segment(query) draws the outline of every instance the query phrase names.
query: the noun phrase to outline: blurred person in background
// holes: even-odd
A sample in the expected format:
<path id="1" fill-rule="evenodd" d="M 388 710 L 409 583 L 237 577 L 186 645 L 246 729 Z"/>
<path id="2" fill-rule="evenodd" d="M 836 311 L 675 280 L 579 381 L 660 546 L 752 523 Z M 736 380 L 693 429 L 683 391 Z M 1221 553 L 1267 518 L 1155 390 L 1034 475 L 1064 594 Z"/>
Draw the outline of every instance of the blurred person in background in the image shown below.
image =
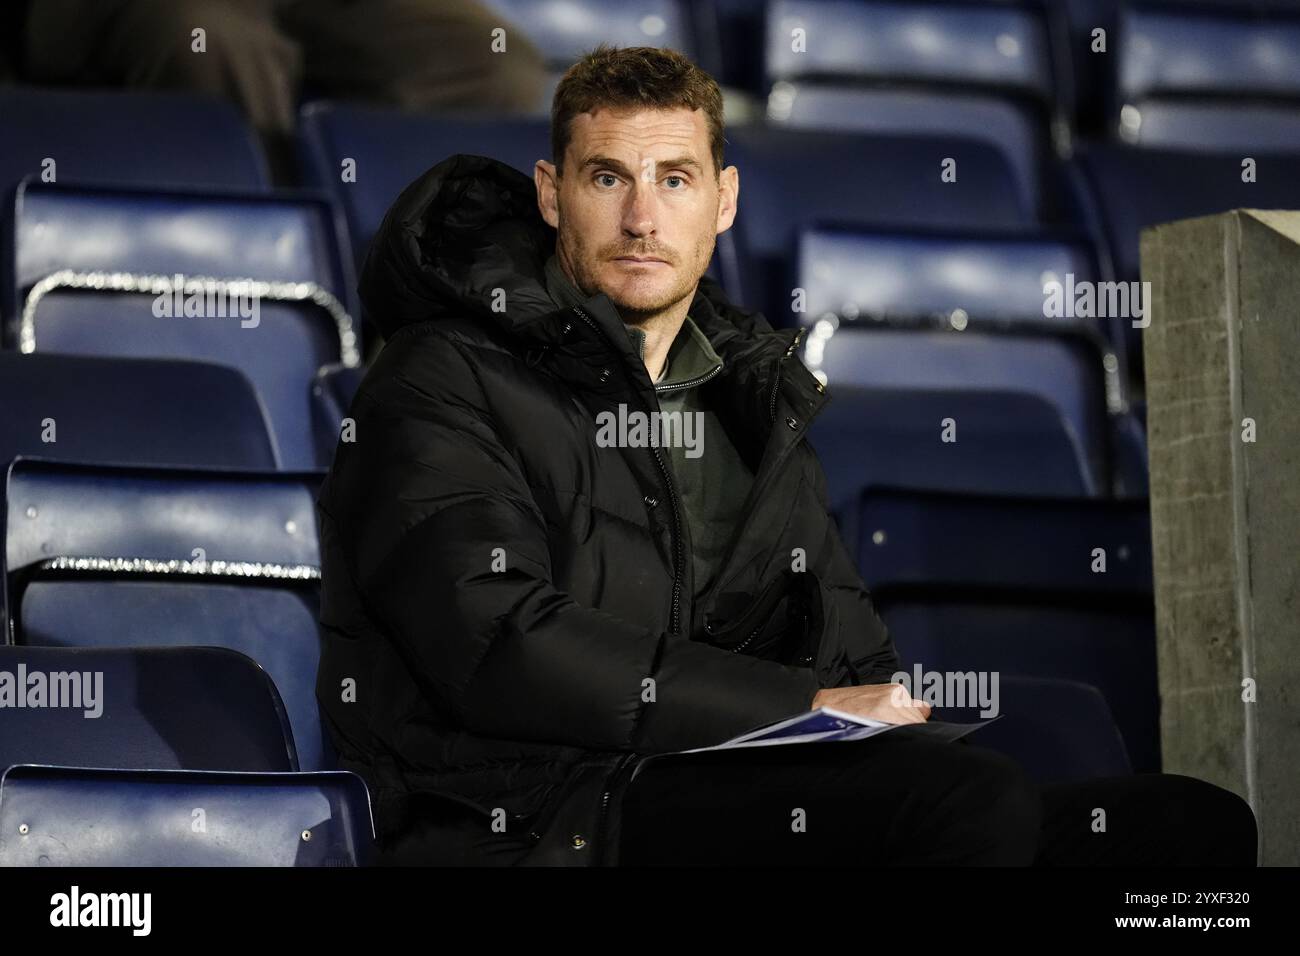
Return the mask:
<path id="1" fill-rule="evenodd" d="M 525 36 L 478 0 L 38 0 L 21 0 L 0 14 L 0 33 L 9 38 L 8 53 L 22 81 L 38 83 L 195 91 L 225 97 L 237 103 L 264 138 L 278 180 L 292 181 L 292 137 L 297 107 L 304 90 L 310 95 L 433 111 L 477 109 L 499 113 L 528 112 L 538 105 L 546 80 L 543 58 Z M 504 50 L 494 52 L 494 29 L 503 28 Z M 204 30 L 200 44 L 193 31 Z"/>

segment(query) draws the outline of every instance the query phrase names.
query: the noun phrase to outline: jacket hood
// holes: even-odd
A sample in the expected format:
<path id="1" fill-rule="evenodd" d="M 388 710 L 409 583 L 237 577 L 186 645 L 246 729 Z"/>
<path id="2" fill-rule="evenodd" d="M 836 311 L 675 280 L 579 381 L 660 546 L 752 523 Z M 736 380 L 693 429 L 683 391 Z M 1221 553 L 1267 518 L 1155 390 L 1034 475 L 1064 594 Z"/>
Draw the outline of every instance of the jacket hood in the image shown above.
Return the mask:
<path id="1" fill-rule="evenodd" d="M 543 275 L 545 261 L 555 249 L 555 232 L 539 215 L 534 182 L 510 166 L 485 157 L 457 154 L 434 166 L 407 186 L 390 208 L 372 242 L 362 269 L 359 291 L 368 316 L 387 339 L 404 325 L 447 317 L 476 317 L 514 327 L 556 308 L 546 292 Z M 492 308 L 496 288 L 504 291 L 506 312 L 495 312 Z"/>
<path id="2" fill-rule="evenodd" d="M 404 325 L 447 318 L 475 317 L 523 339 L 553 342 L 557 317 L 569 311 L 558 307 L 546 291 L 544 265 L 555 250 L 557 232 L 540 217 L 534 180 L 498 160 L 457 153 L 431 168 L 404 189 L 387 213 L 368 251 L 358 288 L 368 316 L 387 339 Z M 761 314 L 740 309 L 727 301 L 717 283 L 702 276 L 690 314 L 716 347 L 728 345 L 730 339 L 773 331 Z M 597 312 L 618 315 L 606 296 L 599 294 L 590 300 Z"/>

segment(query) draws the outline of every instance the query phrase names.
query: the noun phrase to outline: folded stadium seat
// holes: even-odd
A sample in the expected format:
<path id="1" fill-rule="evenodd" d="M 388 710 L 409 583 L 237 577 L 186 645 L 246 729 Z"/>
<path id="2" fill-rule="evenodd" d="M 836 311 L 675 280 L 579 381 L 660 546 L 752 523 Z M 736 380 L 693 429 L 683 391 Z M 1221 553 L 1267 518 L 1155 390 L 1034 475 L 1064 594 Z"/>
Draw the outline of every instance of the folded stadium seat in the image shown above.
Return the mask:
<path id="1" fill-rule="evenodd" d="M 1294 150 L 1300 146 L 1300 12 L 1293 3 L 1218 4 L 1207 8 L 1204 2 L 1129 3 L 1121 9 L 1116 47 L 1112 126 L 1119 139 L 1144 146 L 1241 152 Z"/>
<path id="2" fill-rule="evenodd" d="M 266 406 L 284 468 L 304 469 L 327 463 L 317 459 L 312 428 L 311 385 L 319 367 L 331 363 L 360 364 L 352 263 L 339 245 L 346 229 L 324 198 L 288 198 L 247 193 L 165 192 L 49 185 L 28 181 L 20 186 L 16 198 L 11 313 L 5 329 L 6 345 L 28 352 L 204 359 L 242 369 L 256 386 Z"/>
<path id="3" fill-rule="evenodd" d="M 274 469 L 280 464 L 264 408 L 251 382 L 236 368 L 199 361 L 93 357 L 0 351 L 0 466 L 19 456 L 55 457 L 90 463 Z"/>
<path id="4" fill-rule="evenodd" d="M 923 490 L 1030 496 L 1084 496 L 1098 493 L 1078 440 L 1065 425 L 1058 410 L 1048 400 L 1023 392 L 919 389 L 907 387 L 881 389 L 844 384 L 832 387 L 828 404 L 813 423 L 809 435 L 826 474 L 830 506 L 845 541 L 858 541 L 860 493 L 868 486 L 887 485 Z M 943 442 L 944 419 L 956 422 L 956 441 Z"/>
<path id="5" fill-rule="evenodd" d="M 210 187 L 267 190 L 271 187 L 266 162 L 254 133 L 234 105 L 224 99 L 194 93 L 111 90 L 71 90 L 20 86 L 0 89 L 0 190 L 6 195 L 23 177 L 43 175 L 60 183 L 96 183 L 155 187 L 166 184 L 190 188 Z"/>
<path id="6" fill-rule="evenodd" d="M 1016 759 L 1037 783 L 1056 784 L 1133 773 L 1124 742 L 1107 703 L 1096 687 L 1076 681 L 1000 675 L 997 690 L 999 719 L 971 734 L 970 743 L 998 751 Z M 932 718 L 958 722 L 972 722 L 987 719 L 977 706 L 961 708 L 946 707 L 933 713 Z"/>
<path id="7" fill-rule="evenodd" d="M 1109 393 L 1103 346 L 1100 338 L 1083 330 L 1020 329 L 1004 331 L 917 325 L 877 325 L 861 328 L 820 317 L 810 332 L 803 356 L 809 368 L 830 387 L 833 396 L 837 387 L 974 391 L 1015 391 L 1040 397 L 1056 408 L 1073 445 L 1082 451 L 1089 490 L 1109 494 L 1113 464 L 1109 412 L 1118 410 L 1115 395 Z M 962 440 L 961 416 L 955 413 L 957 444 Z"/>
<path id="8" fill-rule="evenodd" d="M 1075 680 L 1096 686 L 1104 696 L 1122 732 L 1135 771 L 1159 770 L 1159 695 L 1157 679 L 1149 508 L 1147 502 L 1086 499 L 1036 499 L 920 492 L 878 488 L 864 491 L 857 552 L 863 577 L 907 667 L 920 664 L 924 671 L 993 671 L 1009 675 Z"/>
<path id="9" fill-rule="evenodd" d="M 0 645 L 0 672 L 10 675 L 27 705 L 0 707 L 0 771 L 16 764 L 43 764 L 122 769 L 178 769 L 283 772 L 298 770 L 290 729 L 279 694 L 265 672 L 247 656 L 219 647 L 66 648 Z M 31 688 L 44 688 L 43 706 L 32 706 Z"/>
<path id="10" fill-rule="evenodd" d="M 724 271 L 724 285 L 735 300 L 762 311 L 777 325 L 798 325 L 805 317 L 792 311 L 794 278 L 791 262 L 799 230 L 825 221 L 874 228 L 1011 230 L 1035 225 L 1035 213 L 1019 189 L 1007 160 L 994 147 L 967 139 L 924 136 L 886 136 L 755 127 L 729 128 L 727 161 L 740 169 L 741 198 L 735 226 L 718 237 L 718 256 L 740 263 L 740 287 Z M 957 161 L 957 181 L 943 181 L 944 163 L 949 158 Z"/>
<path id="11" fill-rule="evenodd" d="M 194 771 L 134 771 L 17 765 L 0 777 L 0 866 L 246 866 L 341 867 L 362 866 L 373 861 L 374 831 L 368 793 L 361 778 L 349 772 L 285 773 L 237 773 Z"/>
<path id="12" fill-rule="evenodd" d="M 1047 15 L 1037 3 L 898 2 L 894 0 L 768 0 L 766 50 L 769 120 L 802 128 L 853 130 L 866 132 L 942 134 L 973 139 L 1000 150 L 1015 173 L 1016 184 L 1027 207 L 1043 210 L 1043 168 L 1049 154 L 1052 117 L 1063 114 L 1056 104 L 1057 73 Z"/>
<path id="13" fill-rule="evenodd" d="M 305 181 L 331 193 L 345 213 L 356 257 L 362 258 L 389 207 L 405 187 L 432 166 L 457 153 L 488 156 L 500 160 L 532 178 L 535 161 L 551 157 L 549 121 L 530 117 L 471 117 L 436 115 L 318 101 L 302 108 L 298 134 Z"/>
<path id="14" fill-rule="evenodd" d="M 11 466 L 6 489 L 6 600 L 15 644 L 68 647 L 220 646 L 247 654 L 267 671 L 283 699 L 302 769 L 332 769 L 333 757 L 318 714 L 315 687 L 318 657 L 319 551 L 314 509 L 319 474 L 270 473 L 97 467 L 21 459 Z"/>
<path id="15" fill-rule="evenodd" d="M 711 74 L 718 75 L 721 63 L 714 14 L 707 4 L 687 0 L 547 0 L 485 0 L 488 6 L 498 11 L 536 46 L 546 61 L 550 74 L 550 81 L 538 103 L 538 114 L 548 114 L 554 89 L 564 71 L 585 53 L 603 42 L 619 47 L 666 47 L 682 52 Z"/>

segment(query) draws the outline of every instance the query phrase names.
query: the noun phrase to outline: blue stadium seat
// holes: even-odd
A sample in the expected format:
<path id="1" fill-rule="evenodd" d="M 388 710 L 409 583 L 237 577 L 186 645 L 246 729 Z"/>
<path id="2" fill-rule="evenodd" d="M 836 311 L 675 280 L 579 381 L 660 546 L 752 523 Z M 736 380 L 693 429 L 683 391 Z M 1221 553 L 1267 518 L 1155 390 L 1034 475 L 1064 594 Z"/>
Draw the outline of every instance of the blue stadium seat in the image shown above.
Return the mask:
<path id="1" fill-rule="evenodd" d="M 1256 181 L 1243 183 L 1243 154 L 1198 152 L 1093 143 L 1080 148 L 1067 168 L 1069 184 L 1086 228 L 1097 237 L 1109 265 L 1103 269 L 1121 282 L 1139 281 L 1139 234 L 1142 229 L 1160 223 L 1224 212 L 1235 208 L 1300 209 L 1300 178 L 1294 174 L 1300 159 L 1300 140 L 1294 153 L 1254 153 Z M 1125 353 L 1138 376 L 1143 364 L 1140 334 L 1130 319 L 1122 323 L 1128 342 Z"/>
<path id="2" fill-rule="evenodd" d="M 241 866 L 342 867 L 363 866 L 373 861 L 374 831 L 368 792 L 361 778 L 349 772 L 293 773 L 226 773 L 222 772 L 101 770 L 63 767 L 19 766 L 10 768 L 0 780 L 0 866 Z"/>
<path id="3" fill-rule="evenodd" d="M 1016 391 L 1044 398 L 1058 410 L 1072 443 L 1083 451 L 1089 489 L 1108 490 L 1113 466 L 1109 414 L 1112 409 L 1113 378 L 1105 367 L 1103 347 L 1098 338 L 1080 331 L 1013 330 L 1007 331 L 918 327 L 836 325 L 825 317 L 814 324 L 804 350 L 804 361 L 833 388 L 842 384 L 862 388 L 980 391 Z M 952 416 L 958 419 L 958 443 L 961 439 L 960 415 Z"/>
<path id="4" fill-rule="evenodd" d="M 727 162 L 739 167 L 741 196 L 735 226 L 718 237 L 718 253 L 724 262 L 738 262 L 741 275 L 736 278 L 724 271 L 724 283 L 732 297 L 764 312 L 777 324 L 797 324 L 802 317 L 791 312 L 794 277 L 791 263 L 799 230 L 823 222 L 878 228 L 1010 230 L 1034 225 L 1035 213 L 1018 190 L 1013 172 L 999 151 L 984 144 L 942 137 L 892 137 L 753 127 L 729 129 Z M 944 160 L 956 159 L 957 181 L 943 182 Z"/>
<path id="5" fill-rule="evenodd" d="M 1005 754 L 1017 760 L 1040 785 L 1057 784 L 1132 773 L 1125 744 L 1103 695 L 1093 686 L 1075 681 L 1000 675 L 998 689 L 1000 718 L 970 735 L 970 742 Z M 966 722 L 980 719 L 978 710 L 944 708 L 938 719 Z"/>
<path id="6" fill-rule="evenodd" d="M 0 200 L 24 177 L 48 175 L 45 160 L 54 159 L 53 173 L 59 183 L 94 183 L 155 187 L 166 184 L 189 188 L 209 187 L 266 190 L 270 187 L 267 165 L 252 130 L 232 103 L 220 98 L 177 92 L 82 90 L 23 87 L 0 87 Z"/>
<path id="7" fill-rule="evenodd" d="M 1092 318 L 1055 317 L 1045 307 L 1047 282 L 1096 281 L 1099 271 L 1092 242 L 1081 236 L 1047 233 L 1011 234 L 898 230 L 872 230 L 854 227 L 819 226 L 800 231 L 797 241 L 797 286 L 805 290 L 805 320 L 809 323 L 828 312 L 853 321 L 964 317 L 973 325 L 1048 321 L 1087 327 L 1111 337 L 1111 328 Z"/>
<path id="8" fill-rule="evenodd" d="M 318 658 L 319 548 L 315 518 L 315 494 L 320 474 L 101 468 L 40 461 L 18 461 L 11 469 L 6 490 L 7 605 L 16 644 L 65 647 L 222 646 L 247 654 L 267 671 L 284 700 L 301 768 L 331 769 L 334 760 L 319 718 L 315 690 Z"/>
<path id="9" fill-rule="evenodd" d="M 290 729 L 280 697 L 265 672 L 247 656 L 218 647 L 65 648 L 0 645 L 0 672 L 40 676 L 46 691 L 43 707 L 0 707 L 0 771 L 16 764 L 45 764 L 124 769 L 173 769 L 284 772 L 298 770 Z M 17 681 L 18 694 L 26 694 L 28 684 Z M 64 688 L 55 699 L 55 686 Z M 58 701 L 76 706 L 54 706 Z"/>
<path id="10" fill-rule="evenodd" d="M 719 61 L 710 11 L 686 0 L 518 0 L 487 0 L 487 5 L 499 11 L 528 37 L 543 55 L 552 73 L 551 92 L 561 73 L 582 55 L 602 42 L 621 47 L 665 47 L 683 52 L 712 73 L 716 73 Z M 540 106 L 541 112 L 550 112 L 550 95 Z"/>
<path id="11" fill-rule="evenodd" d="M 1300 10 L 1275 7 L 1267 15 L 1242 4 L 1237 7 L 1132 3 L 1120 10 L 1115 101 L 1119 111 L 1116 121 L 1117 134 L 1127 141 L 1147 146 L 1222 151 L 1293 151 L 1300 142 Z"/>
<path id="12" fill-rule="evenodd" d="M 263 405 L 251 383 L 239 370 L 207 362 L 170 360 L 106 358 L 0 351 L 0 466 L 19 456 L 52 456 L 91 463 L 275 469 L 279 463 Z"/>
<path id="13" fill-rule="evenodd" d="M 1159 701 L 1156 662 L 1150 531 L 1147 502 L 1086 499 L 1049 500 L 869 489 L 862 497 L 858 555 L 863 577 L 907 667 L 919 663 L 926 670 L 996 670 L 1002 674 L 1075 680 L 1096 686 L 1106 699 L 1123 734 L 1134 768 L 1139 772 L 1159 770 Z M 1105 572 L 1093 572 L 1098 547 L 1105 550 Z"/>
<path id="14" fill-rule="evenodd" d="M 771 79 L 815 77 L 819 79 L 934 82 L 958 86 L 972 86 L 1050 101 L 1055 93 L 1048 30 L 1037 5 L 1009 3 L 900 2 L 896 0 L 769 0 L 767 11 L 767 68 Z M 796 50 L 795 30 L 802 30 L 805 42 Z"/>
<path id="15" fill-rule="evenodd" d="M 1020 392 L 951 390 L 938 391 L 912 388 L 882 389 L 837 385 L 830 388 L 830 400 L 811 427 L 810 436 L 827 478 L 829 503 L 845 541 L 858 541 L 859 494 L 869 486 L 887 485 L 922 490 L 1033 496 L 1085 496 L 1099 493 L 1087 469 L 1083 451 L 1054 406 L 1043 398 Z M 955 443 L 942 441 L 943 421 L 953 417 L 958 427 Z"/>
<path id="16" fill-rule="evenodd" d="M 1292 153 L 1251 153 L 1256 162 L 1256 182 L 1243 182 L 1242 154 L 1215 154 L 1175 150 L 1147 149 L 1105 144 L 1086 144 L 1076 153 L 1072 163 L 1073 181 L 1090 228 L 1105 242 L 1113 259 L 1115 277 L 1121 280 L 1139 279 L 1139 231 L 1147 226 L 1241 208 L 1270 209 L 1300 209 L 1300 178 L 1294 173 L 1300 161 L 1300 140 Z"/>
<path id="17" fill-rule="evenodd" d="M 20 187 L 16 200 L 12 306 L 5 339 L 25 352 L 205 359 L 242 369 L 257 388 L 269 411 L 283 466 L 294 469 L 317 467 L 311 424 L 310 387 L 317 370 L 326 363 L 359 363 L 351 262 L 340 249 L 341 224 L 326 201 L 243 194 L 173 193 L 52 186 L 29 182 Z M 249 280 L 248 313 L 232 313 L 239 302 L 207 296 L 222 289 L 209 281 Z"/>
<path id="18" fill-rule="evenodd" d="M 360 107 L 321 101 L 306 105 L 300 117 L 299 142 L 306 181 L 331 193 L 344 211 L 358 257 L 363 255 L 389 207 L 403 189 L 426 170 L 450 156 L 459 153 L 489 156 L 515 167 L 531 178 L 536 160 L 551 158 L 549 121 L 536 118 L 480 118 L 437 116 L 387 109 Z M 355 161 L 355 181 L 343 181 L 344 162 Z"/>
<path id="19" fill-rule="evenodd" d="M 1025 202 L 1037 210 L 1040 202 L 1042 168 L 1048 152 L 1048 130 L 1056 94 L 1046 15 L 1034 4 L 957 4 L 950 2 L 893 2 L 882 0 L 773 0 L 768 5 L 766 48 L 768 77 L 772 84 L 768 102 L 768 119 L 804 128 L 837 129 L 891 134 L 913 133 L 971 138 L 1001 151 L 1014 171 Z"/>
<path id="20" fill-rule="evenodd" d="M 1150 597 L 1153 592 L 1149 505 L 1146 501 L 1117 501 L 1098 498 L 1052 498 L 1036 496 L 977 495 L 903 489 L 873 488 L 864 492 L 864 519 L 858 551 L 865 575 L 873 587 L 903 588 L 941 586 L 994 590 L 998 588 L 1106 596 Z M 1097 547 L 1106 550 L 1106 573 L 1092 571 Z"/>

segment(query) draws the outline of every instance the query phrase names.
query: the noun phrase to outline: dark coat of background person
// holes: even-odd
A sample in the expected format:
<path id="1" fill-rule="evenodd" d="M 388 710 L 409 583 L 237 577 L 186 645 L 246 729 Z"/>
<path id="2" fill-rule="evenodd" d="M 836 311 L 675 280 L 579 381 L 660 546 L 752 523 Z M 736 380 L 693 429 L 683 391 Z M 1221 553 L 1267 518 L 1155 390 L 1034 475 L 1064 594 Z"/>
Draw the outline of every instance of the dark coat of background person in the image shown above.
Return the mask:
<path id="1" fill-rule="evenodd" d="M 696 595 L 667 454 L 653 447 L 599 447 L 596 438 L 599 412 L 657 409 L 654 388 L 610 299 L 598 294 L 582 308 L 560 308 L 547 296 L 542 269 L 555 248 L 555 232 L 540 218 L 533 181 L 497 161 L 458 154 L 410 184 L 389 211 L 365 263 L 360 289 L 367 312 L 388 339 L 351 405 L 355 440 L 341 440 L 318 502 L 323 554 L 323 653 L 316 692 L 343 766 L 361 773 L 371 787 L 381 844 L 395 845 L 433 795 L 489 833 L 492 811 L 502 808 L 520 849 L 509 862 L 616 863 L 617 797 L 638 756 L 706 746 L 808 709 L 818 688 L 887 681 L 899 666 L 896 651 L 828 514 L 824 474 L 804 434 L 828 396 L 794 354 L 798 336 L 726 301 L 716 283 L 704 277 L 689 312 L 725 363 L 725 371 L 702 387 L 756 479 L 743 518 L 709 594 Z"/>

